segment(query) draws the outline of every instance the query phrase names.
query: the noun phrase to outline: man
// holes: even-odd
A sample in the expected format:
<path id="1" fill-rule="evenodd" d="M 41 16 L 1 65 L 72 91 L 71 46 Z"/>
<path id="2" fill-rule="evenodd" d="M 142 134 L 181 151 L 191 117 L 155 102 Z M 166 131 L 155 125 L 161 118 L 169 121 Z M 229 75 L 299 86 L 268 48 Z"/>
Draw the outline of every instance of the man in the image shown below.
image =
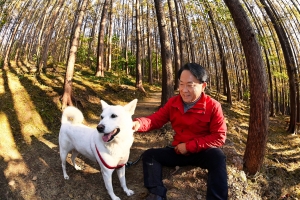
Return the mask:
<path id="1" fill-rule="evenodd" d="M 155 113 L 147 117 L 143 117 L 134 119 L 133 129 L 140 132 L 144 132 L 160 128 L 169 121 L 170 121 L 175 133 L 173 142 L 171 147 L 149 149 L 144 152 L 143 157 L 144 186 L 148 189 L 150 193 L 146 200 L 161 200 L 166 199 L 166 194 L 167 190 L 163 184 L 162 179 L 162 166 L 166 166 L 170 167 L 191 165 L 200 167 L 208 170 L 207 191 L 207 200 L 220 199 L 227 199 L 228 195 L 228 190 L 226 164 L 226 157 L 220 148 L 225 142 L 227 129 L 220 103 L 208 96 L 204 92 L 207 83 L 208 75 L 207 71 L 200 65 L 195 63 L 188 63 L 181 68 L 178 72 L 179 82 L 179 95 L 170 98 L 166 104 Z"/>

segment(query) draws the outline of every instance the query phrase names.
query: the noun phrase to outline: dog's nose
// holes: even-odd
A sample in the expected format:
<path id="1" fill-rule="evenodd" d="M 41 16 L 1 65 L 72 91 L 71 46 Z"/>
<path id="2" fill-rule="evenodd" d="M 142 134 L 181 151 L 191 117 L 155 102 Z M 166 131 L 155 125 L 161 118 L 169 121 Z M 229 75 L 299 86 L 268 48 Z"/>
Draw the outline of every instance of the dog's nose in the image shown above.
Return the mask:
<path id="1" fill-rule="evenodd" d="M 100 123 L 97 127 L 98 132 L 104 132 L 105 126 L 101 124 Z"/>

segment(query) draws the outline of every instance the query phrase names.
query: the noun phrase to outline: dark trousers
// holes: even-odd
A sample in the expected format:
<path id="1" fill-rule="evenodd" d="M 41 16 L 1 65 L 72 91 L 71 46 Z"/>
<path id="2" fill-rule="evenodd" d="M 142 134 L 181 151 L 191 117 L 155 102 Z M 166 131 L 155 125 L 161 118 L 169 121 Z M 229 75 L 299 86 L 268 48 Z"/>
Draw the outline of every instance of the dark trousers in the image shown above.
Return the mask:
<path id="1" fill-rule="evenodd" d="M 224 200 L 228 198 L 227 170 L 226 169 L 226 158 L 222 150 L 218 148 L 212 148 L 202 151 L 198 153 L 188 155 L 188 156 L 176 154 L 173 148 L 167 148 L 150 149 L 146 150 L 143 155 L 143 165 L 144 181 L 144 185 L 151 193 L 165 197 L 167 190 L 163 184 L 162 179 L 162 166 L 174 167 L 177 166 L 197 166 L 208 170 L 207 191 L 207 195 L 206 199 L 209 200 L 221 199 Z"/>

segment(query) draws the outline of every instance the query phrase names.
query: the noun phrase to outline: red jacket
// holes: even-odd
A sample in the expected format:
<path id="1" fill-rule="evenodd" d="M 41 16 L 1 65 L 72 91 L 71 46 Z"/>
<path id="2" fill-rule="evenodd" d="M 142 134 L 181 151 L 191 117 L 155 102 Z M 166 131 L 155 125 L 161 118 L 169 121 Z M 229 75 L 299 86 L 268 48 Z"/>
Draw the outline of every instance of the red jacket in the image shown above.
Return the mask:
<path id="1" fill-rule="evenodd" d="M 213 147 L 221 147 L 225 142 L 227 129 L 226 124 L 220 103 L 204 93 L 203 92 L 201 97 L 197 103 L 185 113 L 182 98 L 181 100 L 180 94 L 169 99 L 165 106 L 159 109 L 158 111 L 147 117 L 136 118 L 135 121 L 139 121 L 140 125 L 139 132 L 145 132 L 160 128 L 165 124 L 170 121 L 175 133 L 172 145 L 175 146 L 181 143 L 186 143 L 187 152 L 194 153 Z"/>

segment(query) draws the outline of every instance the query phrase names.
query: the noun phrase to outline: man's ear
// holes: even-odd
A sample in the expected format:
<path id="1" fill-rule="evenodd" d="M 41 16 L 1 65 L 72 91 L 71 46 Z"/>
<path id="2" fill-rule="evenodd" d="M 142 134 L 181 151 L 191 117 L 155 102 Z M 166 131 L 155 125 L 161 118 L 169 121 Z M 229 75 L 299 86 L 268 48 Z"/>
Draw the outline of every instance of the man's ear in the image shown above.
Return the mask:
<path id="1" fill-rule="evenodd" d="M 202 91 L 204 91 L 207 85 L 206 81 L 205 83 L 204 81 L 202 84 Z"/>

